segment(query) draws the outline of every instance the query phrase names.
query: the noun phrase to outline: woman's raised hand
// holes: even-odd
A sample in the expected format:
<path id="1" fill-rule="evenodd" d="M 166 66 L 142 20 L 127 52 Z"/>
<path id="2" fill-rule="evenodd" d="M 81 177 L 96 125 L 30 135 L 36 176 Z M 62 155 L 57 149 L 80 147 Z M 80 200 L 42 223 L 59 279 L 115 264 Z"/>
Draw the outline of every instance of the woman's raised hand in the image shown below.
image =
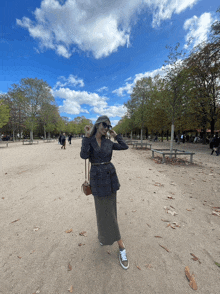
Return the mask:
<path id="1" fill-rule="evenodd" d="M 117 134 L 114 130 L 111 130 L 109 131 L 111 136 L 114 138 L 118 135 Z"/>
<path id="2" fill-rule="evenodd" d="M 92 128 L 90 125 L 86 125 L 84 128 L 85 132 L 85 136 L 87 137 L 90 137 L 90 133 Z"/>

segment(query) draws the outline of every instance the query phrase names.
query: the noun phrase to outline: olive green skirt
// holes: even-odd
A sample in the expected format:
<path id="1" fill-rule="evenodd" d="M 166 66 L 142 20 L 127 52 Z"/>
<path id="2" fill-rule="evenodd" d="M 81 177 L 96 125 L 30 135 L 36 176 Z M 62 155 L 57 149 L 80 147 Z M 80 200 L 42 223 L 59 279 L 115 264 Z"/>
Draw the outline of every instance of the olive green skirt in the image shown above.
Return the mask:
<path id="1" fill-rule="evenodd" d="M 117 219 L 116 195 L 116 194 L 117 193 L 114 193 L 110 196 L 104 197 L 100 197 L 94 196 L 95 205 L 97 222 L 98 234 L 98 238 L 100 242 L 104 245 L 112 245 L 115 241 L 119 241 L 121 238 L 118 224 Z"/>

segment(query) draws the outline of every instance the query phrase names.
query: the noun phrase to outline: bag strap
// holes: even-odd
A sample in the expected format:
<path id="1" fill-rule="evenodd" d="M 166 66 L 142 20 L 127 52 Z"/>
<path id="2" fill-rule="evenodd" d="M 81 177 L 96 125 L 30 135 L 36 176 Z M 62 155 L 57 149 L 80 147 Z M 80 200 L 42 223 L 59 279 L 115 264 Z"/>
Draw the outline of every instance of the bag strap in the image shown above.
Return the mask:
<path id="1" fill-rule="evenodd" d="M 87 180 L 87 177 L 89 182 L 90 178 L 89 173 L 90 167 L 90 162 L 88 159 L 88 173 L 87 175 L 86 166 L 86 159 L 85 162 L 85 180 Z"/>

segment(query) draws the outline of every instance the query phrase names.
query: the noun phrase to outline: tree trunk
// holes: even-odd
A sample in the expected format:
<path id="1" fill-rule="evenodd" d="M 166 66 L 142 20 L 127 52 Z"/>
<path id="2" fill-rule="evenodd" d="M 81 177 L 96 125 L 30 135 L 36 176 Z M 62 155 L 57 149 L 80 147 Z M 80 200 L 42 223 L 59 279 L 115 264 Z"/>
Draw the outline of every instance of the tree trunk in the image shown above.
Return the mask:
<path id="1" fill-rule="evenodd" d="M 170 150 L 171 154 L 173 152 L 173 148 L 174 134 L 174 125 L 172 122 L 171 129 L 171 135 Z M 170 155 L 170 158 L 172 158 L 172 155 Z"/>
<path id="2" fill-rule="evenodd" d="M 31 130 L 30 133 L 30 141 L 34 142 L 33 141 L 33 130 Z"/>
<path id="3" fill-rule="evenodd" d="M 162 141 L 163 143 L 163 138 L 164 132 L 162 129 Z"/>
<path id="4" fill-rule="evenodd" d="M 141 148 L 143 145 L 143 129 L 141 127 Z"/>
<path id="5" fill-rule="evenodd" d="M 131 141 L 132 139 L 132 130 L 131 132 Z"/>
<path id="6" fill-rule="evenodd" d="M 214 134 L 215 126 L 215 121 L 212 117 L 211 124 L 211 135 L 213 138 Z"/>
<path id="7" fill-rule="evenodd" d="M 44 127 L 44 138 L 46 141 L 46 135 L 45 124 Z"/>
<path id="8" fill-rule="evenodd" d="M 167 136 L 167 142 L 169 139 L 169 134 L 167 129 L 166 138 Z"/>

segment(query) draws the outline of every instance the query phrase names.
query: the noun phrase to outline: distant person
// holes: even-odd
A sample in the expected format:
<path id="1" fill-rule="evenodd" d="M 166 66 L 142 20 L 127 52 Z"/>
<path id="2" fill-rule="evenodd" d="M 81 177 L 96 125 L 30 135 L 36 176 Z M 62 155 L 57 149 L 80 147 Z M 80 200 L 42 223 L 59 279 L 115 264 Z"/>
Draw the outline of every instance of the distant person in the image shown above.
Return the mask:
<path id="1" fill-rule="evenodd" d="M 68 138 L 69 144 L 71 144 L 72 135 L 70 134 Z"/>
<path id="2" fill-rule="evenodd" d="M 211 155 L 215 152 L 216 152 L 216 156 L 220 155 L 218 153 L 219 149 L 218 151 L 219 147 L 218 149 L 219 145 L 219 141 L 216 135 L 215 135 L 212 140 L 210 144 L 210 145 L 212 149 Z"/>
<path id="3" fill-rule="evenodd" d="M 158 139 L 157 134 L 154 139 L 154 141 L 155 143 Z"/>
<path id="4" fill-rule="evenodd" d="M 62 144 L 61 149 L 66 149 L 66 137 L 64 132 L 61 137 L 61 146 Z"/>
<path id="5" fill-rule="evenodd" d="M 61 145 L 61 141 L 62 135 L 61 133 L 58 139 L 60 145 Z"/>

